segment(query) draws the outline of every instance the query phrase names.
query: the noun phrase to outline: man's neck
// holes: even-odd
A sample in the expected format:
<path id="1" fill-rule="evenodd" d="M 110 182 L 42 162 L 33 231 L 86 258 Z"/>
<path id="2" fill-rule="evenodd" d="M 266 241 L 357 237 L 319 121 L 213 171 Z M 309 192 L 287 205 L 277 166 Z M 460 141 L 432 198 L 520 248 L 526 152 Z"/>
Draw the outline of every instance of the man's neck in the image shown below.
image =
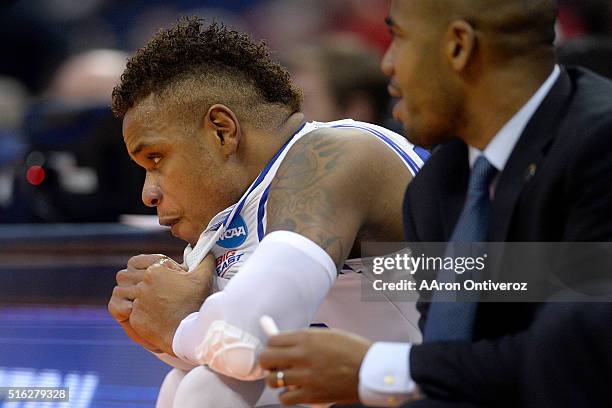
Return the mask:
<path id="1" fill-rule="evenodd" d="M 247 143 L 247 150 L 245 159 L 249 180 L 253 181 L 281 148 L 303 125 L 305 121 L 304 116 L 300 111 L 291 115 L 275 129 L 269 130 L 256 131 L 252 132 L 250 139 Z"/>
<path id="2" fill-rule="evenodd" d="M 496 71 L 494 75 L 489 75 L 471 94 L 467 101 L 467 116 L 464 122 L 466 126 L 458 132 L 458 136 L 467 144 L 483 151 L 489 143 L 506 123 L 525 105 L 543 84 L 553 71 L 555 63 L 551 64 L 529 70 L 514 71 L 510 69 Z"/>

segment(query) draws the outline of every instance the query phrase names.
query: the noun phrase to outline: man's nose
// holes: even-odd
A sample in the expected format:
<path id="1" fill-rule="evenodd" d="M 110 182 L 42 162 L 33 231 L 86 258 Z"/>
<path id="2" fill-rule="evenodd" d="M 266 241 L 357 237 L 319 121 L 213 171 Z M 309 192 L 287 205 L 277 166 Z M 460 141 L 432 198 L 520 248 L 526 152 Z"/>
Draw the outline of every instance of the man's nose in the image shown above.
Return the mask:
<path id="1" fill-rule="evenodd" d="M 153 182 L 153 181 L 149 175 L 146 175 L 145 182 L 142 191 L 142 200 L 145 205 L 149 207 L 156 207 L 160 202 L 162 197 L 162 193 L 160 188 L 158 184 Z"/>
<path id="2" fill-rule="evenodd" d="M 381 61 L 381 63 L 380 67 L 384 74 L 390 77 L 393 76 L 393 59 L 391 53 L 391 46 L 389 46 L 386 51 Z"/>

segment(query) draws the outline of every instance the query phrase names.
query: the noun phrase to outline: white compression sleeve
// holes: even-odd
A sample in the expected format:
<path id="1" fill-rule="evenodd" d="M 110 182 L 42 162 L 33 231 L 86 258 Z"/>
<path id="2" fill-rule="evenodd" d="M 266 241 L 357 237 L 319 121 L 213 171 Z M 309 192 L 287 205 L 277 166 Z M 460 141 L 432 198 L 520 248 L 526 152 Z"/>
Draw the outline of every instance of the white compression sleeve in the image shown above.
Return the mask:
<path id="1" fill-rule="evenodd" d="M 173 367 L 183 371 L 189 371 L 197 366 L 196 364 L 190 364 L 178 358 L 165 353 L 159 353 L 151 352 L 158 358 L 165 363 Z"/>
<path id="2" fill-rule="evenodd" d="M 266 236 L 239 272 L 232 278 L 223 291 L 208 297 L 198 313 L 194 313 L 182 321 L 174 337 L 173 348 L 176 355 L 187 361 L 209 364 L 211 368 L 240 379 L 255 379 L 241 367 L 224 369 L 223 365 L 237 360 L 233 358 L 222 358 L 227 349 L 244 356 L 244 350 L 239 347 L 248 343 L 253 354 L 252 362 L 256 363 L 258 350 L 267 339 L 259 325 L 261 315 L 268 315 L 276 321 L 280 330 L 291 330 L 308 327 L 336 278 L 336 267 L 330 256 L 314 242 L 296 233 L 285 231 L 276 231 Z"/>

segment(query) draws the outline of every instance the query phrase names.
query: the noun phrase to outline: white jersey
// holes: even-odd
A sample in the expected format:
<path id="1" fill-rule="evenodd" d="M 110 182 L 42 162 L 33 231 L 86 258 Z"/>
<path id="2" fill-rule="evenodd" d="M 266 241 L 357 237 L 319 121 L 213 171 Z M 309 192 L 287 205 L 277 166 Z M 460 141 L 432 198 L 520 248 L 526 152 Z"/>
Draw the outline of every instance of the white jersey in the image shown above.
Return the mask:
<path id="1" fill-rule="evenodd" d="M 390 153 L 399 156 L 414 176 L 422 166 L 428 155 L 426 151 L 411 144 L 403 137 L 387 129 L 371 124 L 348 119 L 328 123 L 316 122 L 308 122 L 280 149 L 237 203 L 219 213 L 213 218 L 193 249 L 188 247 L 185 252 L 185 261 L 190 270 L 194 269 L 211 250 L 216 259 L 216 272 L 213 291 L 222 290 L 255 250 L 266 233 L 267 207 L 267 200 L 270 187 L 279 167 L 287 153 L 294 144 L 314 130 L 322 128 L 341 128 L 360 129 L 379 139 L 389 147 Z M 312 323 L 350 331 L 374 340 L 399 341 L 418 341 L 420 337 L 417 325 L 418 316 L 413 303 L 393 303 L 381 295 L 381 301 L 361 302 L 361 280 L 365 276 L 360 273 L 361 263 L 358 259 L 346 261 L 345 266 Z"/>

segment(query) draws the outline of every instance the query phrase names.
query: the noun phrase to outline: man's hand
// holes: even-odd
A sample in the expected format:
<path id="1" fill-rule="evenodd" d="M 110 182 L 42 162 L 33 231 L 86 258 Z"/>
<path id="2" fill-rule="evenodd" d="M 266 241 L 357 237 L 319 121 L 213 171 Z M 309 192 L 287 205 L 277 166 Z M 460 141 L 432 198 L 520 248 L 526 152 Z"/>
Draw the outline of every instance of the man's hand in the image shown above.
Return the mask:
<path id="1" fill-rule="evenodd" d="M 283 404 L 290 405 L 301 403 L 349 403 L 358 402 L 359 369 L 366 353 L 372 343 L 368 340 L 350 333 L 332 329 L 309 329 L 305 330 L 285 333 L 270 338 L 266 349 L 260 356 L 259 362 L 262 367 L 271 371 L 266 380 L 267 384 L 274 388 L 278 388 L 277 372 L 282 370 L 287 390 L 278 396 Z"/>
<path id="2" fill-rule="evenodd" d="M 142 280 L 136 286 L 135 295 L 129 320 L 130 325 L 144 341 L 154 345 L 158 349 L 173 356 L 172 343 L 176 330 L 182 319 L 191 313 L 199 310 L 206 297 L 210 294 L 213 274 L 215 269 L 215 257 L 209 254 L 194 271 L 188 273 L 178 264 L 170 259 L 158 261 L 149 266 L 144 272 Z"/>
<path id="3" fill-rule="evenodd" d="M 120 271 L 116 274 L 117 285 L 114 289 L 110 300 L 108 306 L 109 313 L 120 323 L 122 327 L 131 339 L 138 344 L 154 352 L 162 352 L 156 346 L 145 340 L 134 331 L 129 322 L 129 318 L 132 311 L 132 304 L 136 294 L 136 285 L 143 280 L 146 269 L 153 264 L 168 257 L 158 254 L 133 256 L 128 262 L 127 268 Z"/>

